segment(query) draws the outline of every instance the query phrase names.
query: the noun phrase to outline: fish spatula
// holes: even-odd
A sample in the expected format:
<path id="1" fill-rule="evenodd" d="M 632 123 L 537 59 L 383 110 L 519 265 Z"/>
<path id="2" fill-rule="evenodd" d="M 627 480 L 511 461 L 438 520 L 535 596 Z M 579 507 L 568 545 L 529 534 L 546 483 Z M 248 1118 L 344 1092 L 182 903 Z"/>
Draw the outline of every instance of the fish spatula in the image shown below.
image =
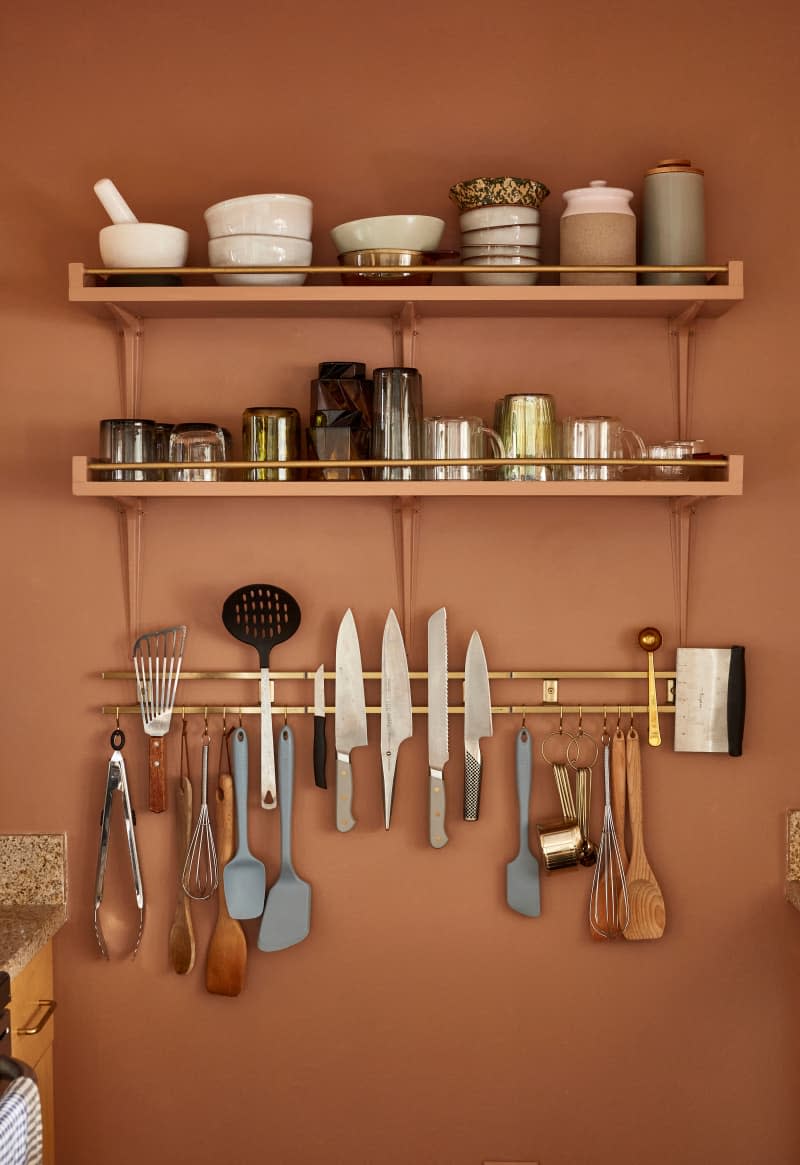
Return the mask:
<path id="1" fill-rule="evenodd" d="M 228 596 L 223 605 L 222 620 L 229 633 L 242 642 L 252 646 L 258 651 L 260 666 L 261 754 L 261 803 L 263 808 L 274 809 L 277 803 L 274 751 L 272 733 L 269 664 L 271 650 L 294 635 L 300 625 L 301 614 L 299 605 L 291 594 L 279 587 L 261 583 L 241 587 Z"/>
<path id="2" fill-rule="evenodd" d="M 132 654 L 135 668 L 137 692 L 145 732 L 148 738 L 148 808 L 154 812 L 163 812 L 167 806 L 167 786 L 166 737 L 169 731 L 185 644 L 187 628 L 182 625 L 162 629 L 144 634 L 135 641 Z"/>

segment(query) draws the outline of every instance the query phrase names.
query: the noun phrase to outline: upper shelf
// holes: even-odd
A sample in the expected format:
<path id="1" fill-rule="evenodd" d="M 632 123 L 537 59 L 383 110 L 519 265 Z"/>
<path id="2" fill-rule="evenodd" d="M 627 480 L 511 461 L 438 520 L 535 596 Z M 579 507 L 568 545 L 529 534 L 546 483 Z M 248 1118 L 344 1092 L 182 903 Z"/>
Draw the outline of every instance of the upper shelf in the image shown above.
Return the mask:
<path id="1" fill-rule="evenodd" d="M 139 317 L 185 318 L 190 317 L 384 317 L 398 315 L 410 304 L 417 314 L 429 317 L 650 317 L 672 319 L 721 316 L 743 299 L 743 263 L 732 259 L 713 284 L 650 286 L 638 285 L 568 286 L 542 284 L 534 286 L 466 286 L 460 284 L 400 287 L 324 285 L 307 284 L 299 287 L 191 285 L 176 287 L 113 287 L 96 285 L 96 276 L 81 263 L 69 264 L 69 300 L 103 316 L 111 305 L 122 308 Z"/>

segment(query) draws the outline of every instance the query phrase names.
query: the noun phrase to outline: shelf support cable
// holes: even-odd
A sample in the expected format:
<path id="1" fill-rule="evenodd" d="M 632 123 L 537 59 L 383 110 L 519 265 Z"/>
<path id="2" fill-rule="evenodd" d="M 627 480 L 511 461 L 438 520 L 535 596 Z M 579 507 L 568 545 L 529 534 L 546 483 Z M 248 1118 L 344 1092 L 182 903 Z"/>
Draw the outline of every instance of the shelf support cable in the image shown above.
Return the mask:
<path id="1" fill-rule="evenodd" d="M 144 320 L 122 307 L 108 302 L 108 308 L 114 318 L 119 339 L 118 353 L 121 403 L 123 417 L 139 417 L 141 394 L 144 337 Z"/>
<path id="2" fill-rule="evenodd" d="M 696 326 L 695 321 L 701 310 L 703 303 L 695 302 L 679 315 L 668 321 L 668 330 L 676 415 L 677 436 L 679 440 L 686 440 L 690 435 L 692 416 L 692 386 L 694 370 Z"/>
<path id="3" fill-rule="evenodd" d="M 414 302 L 406 302 L 398 315 L 393 317 L 392 325 L 393 337 L 393 355 L 395 365 L 401 367 L 415 367 L 416 351 L 416 340 L 419 334 L 419 320 Z"/>
<path id="4" fill-rule="evenodd" d="M 395 561 L 401 624 L 407 647 L 410 643 L 413 631 L 412 622 L 413 616 L 419 534 L 420 500 L 418 497 L 397 497 L 392 500 L 392 509 Z"/>
<path id="5" fill-rule="evenodd" d="M 125 608 L 126 628 L 129 646 L 133 644 L 139 633 L 141 620 L 143 548 L 145 501 L 140 498 L 116 498 L 118 511 L 121 559 Z"/>
<path id="6" fill-rule="evenodd" d="M 691 555 L 694 531 L 693 519 L 695 514 L 698 498 L 675 498 L 670 500 L 669 513 L 671 555 L 672 559 L 674 604 L 679 646 L 687 646 Z"/>

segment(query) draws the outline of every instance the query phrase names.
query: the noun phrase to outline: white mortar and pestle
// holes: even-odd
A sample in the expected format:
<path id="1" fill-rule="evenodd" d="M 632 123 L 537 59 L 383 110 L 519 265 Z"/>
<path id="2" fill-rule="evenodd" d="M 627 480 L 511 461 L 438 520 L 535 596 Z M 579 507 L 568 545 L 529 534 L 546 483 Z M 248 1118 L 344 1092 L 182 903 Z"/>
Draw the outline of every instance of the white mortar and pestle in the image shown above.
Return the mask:
<path id="1" fill-rule="evenodd" d="M 95 182 L 94 191 L 113 223 L 99 231 L 99 246 L 102 262 L 108 268 L 183 267 L 188 254 L 189 236 L 185 230 L 169 225 L 139 221 L 113 182 L 106 177 Z M 125 275 L 124 283 L 161 283 L 180 284 L 178 276 L 138 275 Z M 110 277 L 110 282 L 123 282 L 123 276 Z"/>

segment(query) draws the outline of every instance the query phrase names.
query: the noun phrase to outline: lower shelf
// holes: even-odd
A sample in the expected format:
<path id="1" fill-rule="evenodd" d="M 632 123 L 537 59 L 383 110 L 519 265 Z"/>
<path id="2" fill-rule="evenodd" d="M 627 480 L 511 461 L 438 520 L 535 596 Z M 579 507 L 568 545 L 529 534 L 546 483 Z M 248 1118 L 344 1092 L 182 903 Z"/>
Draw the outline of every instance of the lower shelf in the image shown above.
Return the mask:
<path id="1" fill-rule="evenodd" d="M 94 480 L 88 456 L 73 457 L 72 491 L 74 495 L 114 498 L 168 498 L 208 497 L 229 498 L 262 497 L 276 498 L 461 497 L 535 498 L 558 497 L 611 497 L 704 498 L 742 495 L 743 489 L 743 456 L 729 455 L 722 480 L 689 481 L 682 479 L 600 481 L 232 481 L 133 481 L 127 482 Z"/>

